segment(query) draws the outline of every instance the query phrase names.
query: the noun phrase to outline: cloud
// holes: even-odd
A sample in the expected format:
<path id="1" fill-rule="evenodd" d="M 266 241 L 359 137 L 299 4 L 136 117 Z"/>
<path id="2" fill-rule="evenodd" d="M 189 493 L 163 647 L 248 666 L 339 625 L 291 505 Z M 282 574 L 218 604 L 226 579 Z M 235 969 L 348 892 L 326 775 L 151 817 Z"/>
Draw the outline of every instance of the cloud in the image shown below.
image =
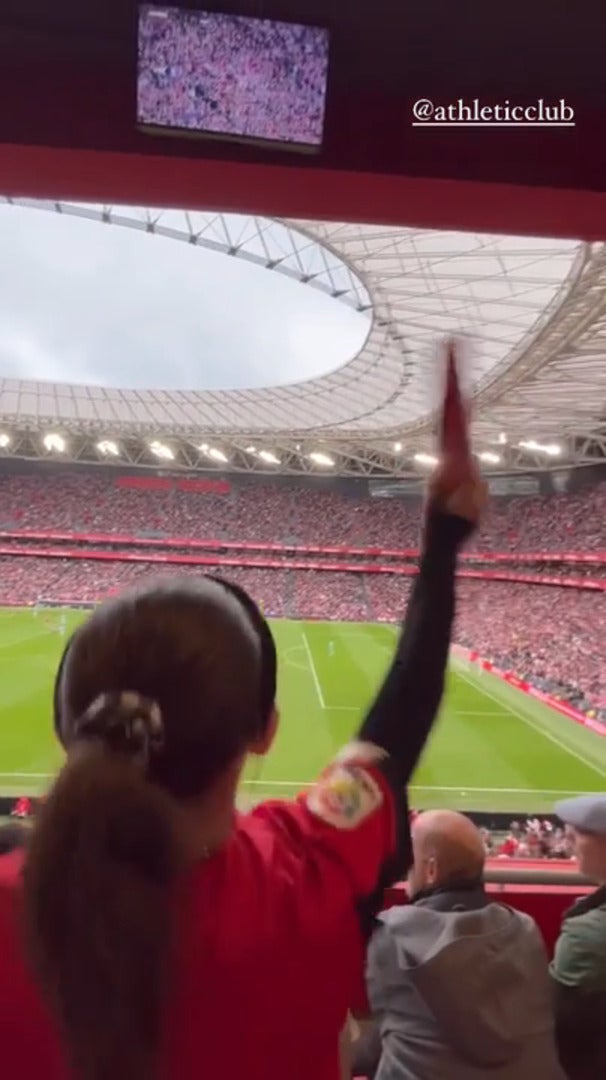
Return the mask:
<path id="1" fill-rule="evenodd" d="M 179 242 L 122 228 L 20 207 L 0 206 L 0 376 L 137 388 L 196 389 L 259 387 L 314 377 L 346 362 L 360 349 L 368 329 L 367 318 L 312 289 L 239 260 Z"/>

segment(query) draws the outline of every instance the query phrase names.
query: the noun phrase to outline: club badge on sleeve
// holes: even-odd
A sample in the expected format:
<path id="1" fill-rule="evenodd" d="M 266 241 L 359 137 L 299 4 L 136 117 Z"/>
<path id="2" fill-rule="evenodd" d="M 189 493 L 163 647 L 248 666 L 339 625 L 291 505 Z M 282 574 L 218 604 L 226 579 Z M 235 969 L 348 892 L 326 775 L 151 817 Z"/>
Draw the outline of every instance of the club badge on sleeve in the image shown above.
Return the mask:
<path id="1" fill-rule="evenodd" d="M 380 788 L 366 769 L 352 764 L 335 764 L 328 769 L 315 786 L 308 797 L 308 807 L 315 816 L 339 829 L 354 829 L 382 805 L 383 795 Z"/>

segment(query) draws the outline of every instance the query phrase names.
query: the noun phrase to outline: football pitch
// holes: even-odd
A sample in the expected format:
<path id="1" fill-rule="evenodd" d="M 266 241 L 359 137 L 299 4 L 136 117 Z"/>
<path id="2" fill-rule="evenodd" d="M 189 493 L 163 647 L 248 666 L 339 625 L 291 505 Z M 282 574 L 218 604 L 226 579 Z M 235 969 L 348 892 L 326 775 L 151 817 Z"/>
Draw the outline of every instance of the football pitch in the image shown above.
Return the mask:
<path id="1" fill-rule="evenodd" d="M 487 674 L 480 674 L 454 657 L 449 670 L 447 689 L 440 716 L 413 780 L 410 803 L 417 808 L 448 807 L 469 811 L 522 812 L 548 812 L 556 799 L 583 792 L 606 790 L 606 740 Z M 291 797 L 310 784 L 343 744 L 353 736 L 392 656 L 396 631 L 392 626 L 334 622 L 305 622 L 281 620 L 272 622 L 279 653 L 279 703 L 282 721 L 276 742 L 267 758 L 250 760 L 243 785 L 246 798 Z M 62 625 L 68 634 L 87 614 L 69 609 L 30 610 L 0 609 L 0 795 L 35 794 L 45 790 L 62 759 L 52 732 L 50 701 L 53 678 L 65 640 Z"/>

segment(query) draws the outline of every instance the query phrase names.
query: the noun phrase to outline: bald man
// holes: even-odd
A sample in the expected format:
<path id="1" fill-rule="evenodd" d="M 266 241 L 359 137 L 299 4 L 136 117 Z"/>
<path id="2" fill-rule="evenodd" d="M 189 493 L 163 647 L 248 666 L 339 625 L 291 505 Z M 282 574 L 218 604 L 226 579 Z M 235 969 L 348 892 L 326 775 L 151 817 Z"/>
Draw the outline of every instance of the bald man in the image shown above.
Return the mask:
<path id="1" fill-rule="evenodd" d="M 384 912 L 369 948 L 367 974 L 369 1000 L 380 1027 L 383 1048 L 375 1080 L 534 1080 L 564 1080 L 555 1045 L 553 1012 L 546 951 L 539 931 L 532 918 L 489 899 L 483 887 L 484 847 L 480 833 L 468 818 L 450 811 L 431 811 L 417 816 L 412 831 L 413 862 L 408 881 L 411 904 Z"/>
<path id="2" fill-rule="evenodd" d="M 467 816 L 447 810 L 437 810 L 423 813 L 417 816 L 412 831 L 414 861 L 409 874 L 408 885 L 411 899 L 416 897 L 425 890 L 460 878 L 467 883 L 472 882 L 476 887 L 482 880 L 485 857 L 485 848 L 480 832 Z M 483 890 L 480 883 L 481 894 L 483 898 Z"/>

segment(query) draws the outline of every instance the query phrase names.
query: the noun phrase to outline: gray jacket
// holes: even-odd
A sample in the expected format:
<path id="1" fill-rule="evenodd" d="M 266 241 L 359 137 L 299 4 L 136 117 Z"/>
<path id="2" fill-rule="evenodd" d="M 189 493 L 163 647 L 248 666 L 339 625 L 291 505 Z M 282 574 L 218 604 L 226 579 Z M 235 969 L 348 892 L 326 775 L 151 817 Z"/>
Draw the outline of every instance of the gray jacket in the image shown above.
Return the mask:
<path id="1" fill-rule="evenodd" d="M 488 902 L 481 886 L 467 884 L 449 891 L 436 892 L 405 907 L 397 907 L 383 914 L 369 948 L 367 976 L 370 1004 L 381 1025 L 382 1054 L 376 1080 L 523 1080 L 566 1080 L 557 1059 L 551 989 L 545 948 L 539 931 L 532 918 L 500 904 Z"/>

